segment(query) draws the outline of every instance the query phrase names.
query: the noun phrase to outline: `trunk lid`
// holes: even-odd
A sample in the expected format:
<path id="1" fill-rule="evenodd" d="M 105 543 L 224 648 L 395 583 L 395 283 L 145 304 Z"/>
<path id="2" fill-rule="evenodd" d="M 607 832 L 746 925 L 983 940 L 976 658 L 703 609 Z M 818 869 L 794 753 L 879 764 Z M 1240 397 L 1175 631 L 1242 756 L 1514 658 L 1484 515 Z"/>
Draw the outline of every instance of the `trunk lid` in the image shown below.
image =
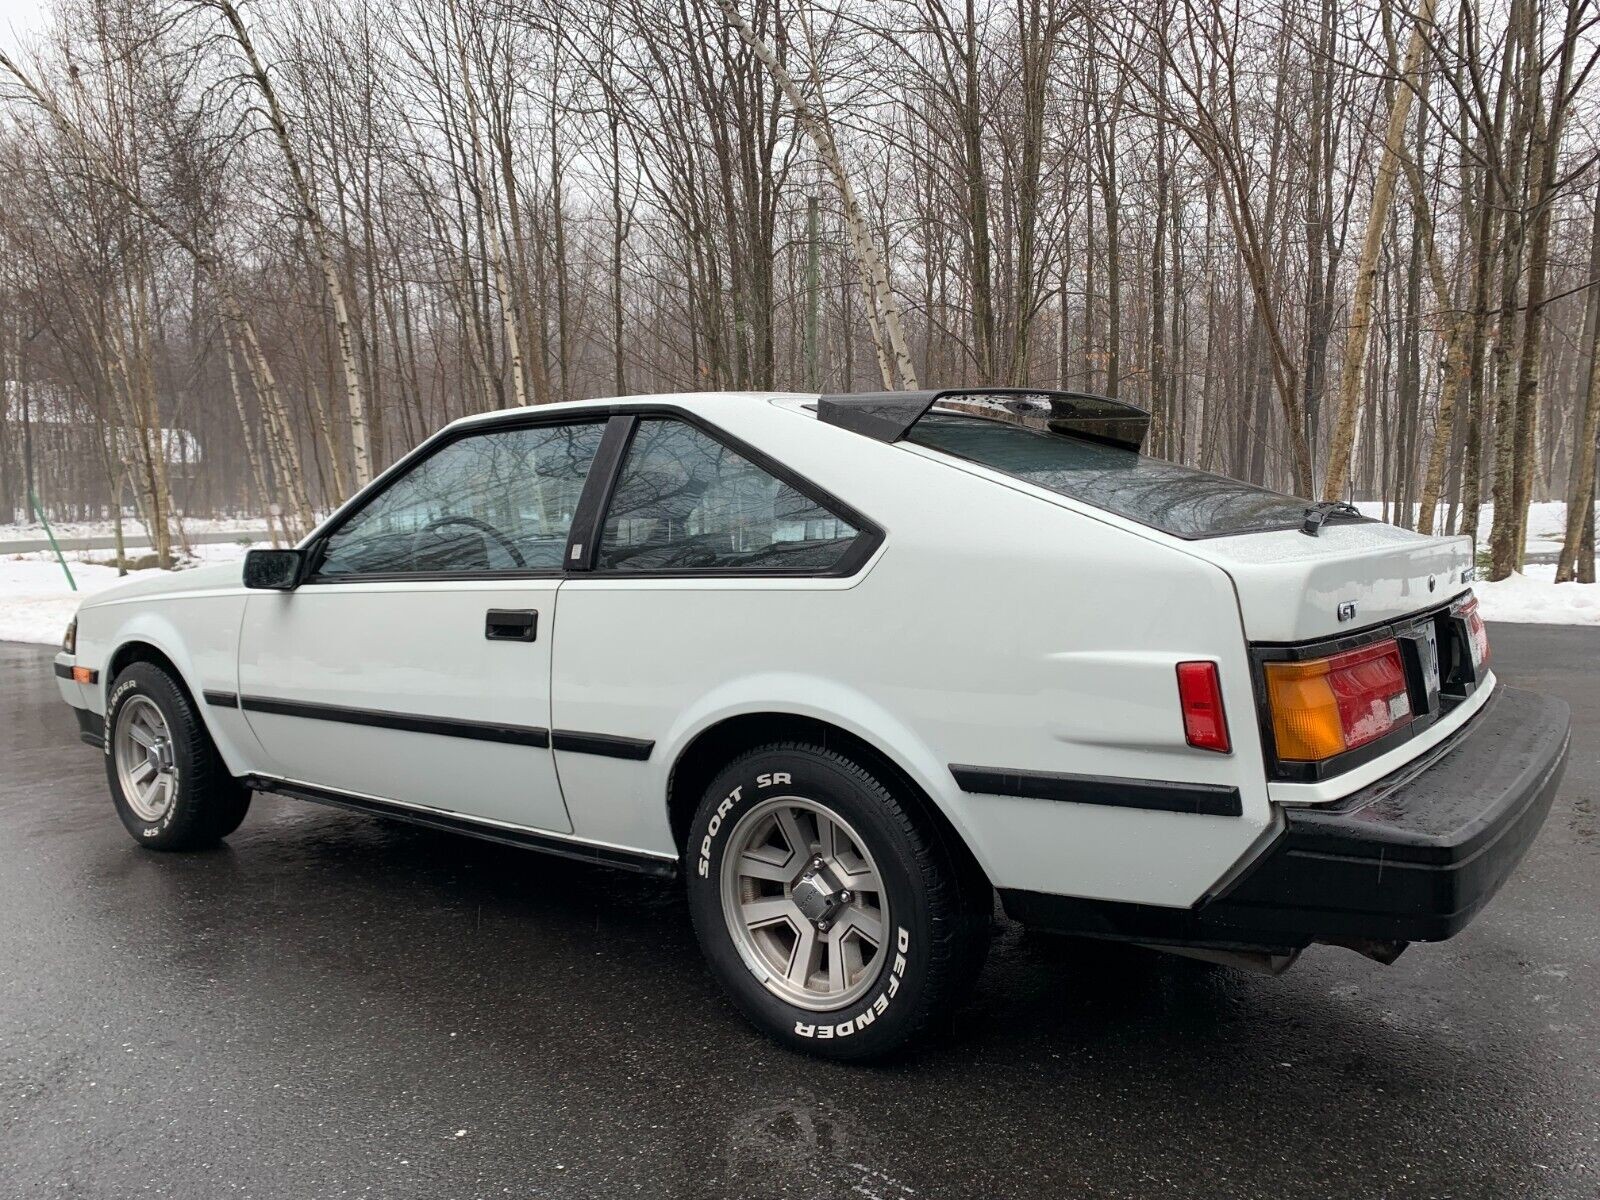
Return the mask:
<path id="1" fill-rule="evenodd" d="M 1253 643 L 1294 643 L 1335 637 L 1440 606 L 1470 588 L 1474 555 L 1469 537 L 1430 537 L 1378 522 L 1328 522 L 1315 537 L 1294 529 L 1216 537 L 1188 543 L 1187 550 L 1220 566 L 1235 581 L 1246 638 Z"/>

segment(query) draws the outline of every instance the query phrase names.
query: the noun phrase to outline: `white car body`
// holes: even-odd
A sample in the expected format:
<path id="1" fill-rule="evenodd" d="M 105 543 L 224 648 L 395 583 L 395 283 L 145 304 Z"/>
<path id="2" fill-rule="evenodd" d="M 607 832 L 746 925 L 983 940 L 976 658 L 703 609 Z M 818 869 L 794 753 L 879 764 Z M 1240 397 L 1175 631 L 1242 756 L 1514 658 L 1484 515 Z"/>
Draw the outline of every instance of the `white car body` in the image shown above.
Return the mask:
<path id="1" fill-rule="evenodd" d="M 1334 803 L 1424 758 L 1468 724 L 1497 691 L 1493 674 L 1423 732 L 1326 780 L 1269 778 L 1250 647 L 1315 642 L 1445 606 L 1470 590 L 1472 547 L 1466 539 L 1429 537 L 1374 522 L 1328 522 L 1316 537 L 1291 529 L 1189 540 L 925 445 L 880 441 L 817 418 L 817 395 L 718 393 L 590 401 L 458 420 L 345 505 L 302 545 L 307 549 L 436 444 L 479 428 L 616 413 L 683 415 L 771 458 L 881 531 L 868 556 L 845 572 L 810 577 L 681 573 L 642 578 L 575 569 L 539 578 L 309 581 L 287 592 L 246 589 L 235 563 L 119 585 L 85 601 L 78 615 L 76 653 L 58 657 L 64 699 L 88 715 L 102 716 L 119 657 L 142 645 L 169 661 L 195 698 L 228 770 L 260 787 L 348 799 L 520 836 L 539 847 L 665 873 L 694 860 L 672 801 L 675 771 L 730 722 L 797 718 L 870 746 L 931 800 L 1001 894 L 1028 893 L 1187 911 L 1227 886 L 1282 834 L 1288 811 Z M 1237 796 L 1236 812 L 1221 813 L 967 790 L 952 767 L 1107 781 L 1141 781 Z M 1215 662 L 1233 742 L 1229 754 L 1189 746 L 1173 683 L 1177 663 Z M 486 641 L 487 609 L 538 611 L 535 641 Z M 504 728 L 505 740 L 441 733 L 428 722 Z M 382 714 L 404 714 L 413 728 L 382 724 Z M 96 672 L 93 684 L 71 678 L 75 665 Z M 306 717 L 318 705 L 342 718 Z"/>

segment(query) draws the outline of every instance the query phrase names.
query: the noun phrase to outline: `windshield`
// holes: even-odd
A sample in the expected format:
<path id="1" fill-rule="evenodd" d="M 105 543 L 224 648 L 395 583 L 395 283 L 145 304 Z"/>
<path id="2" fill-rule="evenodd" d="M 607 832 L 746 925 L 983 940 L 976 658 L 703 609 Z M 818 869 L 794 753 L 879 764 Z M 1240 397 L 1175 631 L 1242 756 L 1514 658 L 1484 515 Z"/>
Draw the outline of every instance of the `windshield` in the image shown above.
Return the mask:
<path id="1" fill-rule="evenodd" d="M 914 424 L 905 440 L 973 462 L 1187 540 L 1300 527 L 1310 502 L 1218 475 L 1147 456 L 1120 447 L 987 419 L 970 417 L 934 409 Z M 1366 519 L 1336 512 L 1329 520 L 1345 521 Z"/>

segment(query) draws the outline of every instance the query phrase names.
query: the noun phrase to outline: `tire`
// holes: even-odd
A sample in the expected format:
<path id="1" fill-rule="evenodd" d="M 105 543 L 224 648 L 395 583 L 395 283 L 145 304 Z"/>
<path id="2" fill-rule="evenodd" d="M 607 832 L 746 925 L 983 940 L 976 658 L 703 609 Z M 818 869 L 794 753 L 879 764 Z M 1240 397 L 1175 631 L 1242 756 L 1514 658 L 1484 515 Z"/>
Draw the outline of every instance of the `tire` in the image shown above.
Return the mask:
<path id="1" fill-rule="evenodd" d="M 105 763 L 112 798 L 123 825 L 139 845 L 153 850 L 190 850 L 212 845 L 237 829 L 249 809 L 251 792 L 230 775 L 186 692 L 168 672 L 151 662 L 134 662 L 117 676 L 109 690 L 105 727 Z"/>
<path id="2" fill-rule="evenodd" d="M 751 750 L 728 765 L 711 784 L 691 824 L 686 856 L 688 900 L 694 927 L 710 967 L 747 1019 L 789 1048 L 836 1060 L 880 1058 L 904 1047 L 950 1015 L 974 984 L 987 952 L 994 893 L 963 849 L 949 846 L 937 827 L 860 765 L 837 753 L 799 742 Z"/>

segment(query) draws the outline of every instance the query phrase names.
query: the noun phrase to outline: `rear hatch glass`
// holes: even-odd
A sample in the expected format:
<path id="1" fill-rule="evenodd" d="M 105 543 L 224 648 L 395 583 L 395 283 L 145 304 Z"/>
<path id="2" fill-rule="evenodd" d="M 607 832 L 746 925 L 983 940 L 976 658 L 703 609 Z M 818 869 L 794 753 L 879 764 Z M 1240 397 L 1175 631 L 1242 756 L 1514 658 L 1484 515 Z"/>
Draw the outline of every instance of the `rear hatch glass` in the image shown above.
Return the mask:
<path id="1" fill-rule="evenodd" d="M 1191 539 L 1299 528 L 1311 502 L 1193 468 L 1146 456 L 1124 447 L 980 417 L 967 416 L 934 408 L 912 426 L 905 440 L 1000 472 L 1180 538 Z M 1367 518 L 1335 512 L 1329 522 L 1358 522 Z"/>

